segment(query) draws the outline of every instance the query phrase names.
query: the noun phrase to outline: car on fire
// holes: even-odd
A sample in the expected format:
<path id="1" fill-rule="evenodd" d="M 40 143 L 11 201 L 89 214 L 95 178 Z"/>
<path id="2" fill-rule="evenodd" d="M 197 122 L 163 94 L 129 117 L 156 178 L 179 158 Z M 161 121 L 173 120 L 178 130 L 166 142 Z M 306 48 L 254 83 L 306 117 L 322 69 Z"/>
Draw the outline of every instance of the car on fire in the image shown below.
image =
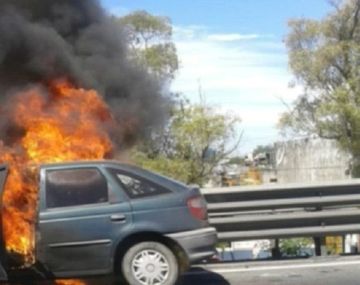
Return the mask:
<path id="1" fill-rule="evenodd" d="M 198 188 L 189 186 L 160 175 L 132 166 L 112 161 L 95 161 L 93 162 L 77 162 L 41 165 L 39 169 L 39 195 L 35 242 L 35 262 L 32 268 L 49 278 L 66 278 L 117 273 L 130 285 L 174 284 L 180 274 L 186 270 L 190 264 L 211 257 L 215 252 L 216 230 L 208 225 L 206 203 Z M 4 248 L 4 240 L 2 240 L 0 279 L 6 280 L 9 273 L 9 258 Z M 0 190 L 4 189 L 9 166 L 3 165 L 0 168 Z"/>

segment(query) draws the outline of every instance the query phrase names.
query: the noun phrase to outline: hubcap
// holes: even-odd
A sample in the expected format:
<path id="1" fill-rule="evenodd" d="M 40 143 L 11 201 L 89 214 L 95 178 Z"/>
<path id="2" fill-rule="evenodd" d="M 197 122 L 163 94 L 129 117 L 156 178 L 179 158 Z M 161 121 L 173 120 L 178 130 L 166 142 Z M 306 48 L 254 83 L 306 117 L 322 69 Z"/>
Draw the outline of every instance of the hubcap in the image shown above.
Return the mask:
<path id="1" fill-rule="evenodd" d="M 132 261 L 131 267 L 133 275 L 141 284 L 146 285 L 159 285 L 163 284 L 168 279 L 169 275 L 169 264 L 167 259 L 159 252 L 155 250 L 150 250 L 148 249 L 138 252 Z"/>

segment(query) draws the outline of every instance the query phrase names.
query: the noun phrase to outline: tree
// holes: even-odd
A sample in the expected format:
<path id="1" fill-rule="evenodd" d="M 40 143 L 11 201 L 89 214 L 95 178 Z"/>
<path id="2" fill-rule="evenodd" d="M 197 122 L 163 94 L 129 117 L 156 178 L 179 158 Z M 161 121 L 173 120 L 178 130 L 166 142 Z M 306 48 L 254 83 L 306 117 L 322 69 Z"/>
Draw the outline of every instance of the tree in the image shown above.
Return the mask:
<path id="1" fill-rule="evenodd" d="M 118 19 L 119 23 L 123 26 L 128 37 L 128 41 L 130 45 L 134 58 L 141 64 L 142 64 L 148 68 L 150 72 L 161 79 L 170 80 L 174 78 L 176 70 L 178 70 L 179 64 L 175 45 L 172 41 L 172 27 L 170 19 L 166 17 L 154 16 L 145 11 L 136 11 Z"/>
<path id="2" fill-rule="evenodd" d="M 202 185 L 212 172 L 216 165 L 236 148 L 237 142 L 230 148 L 229 143 L 234 137 L 236 132 L 235 127 L 239 120 L 235 117 L 218 113 L 211 107 L 203 103 L 193 105 L 183 98 L 174 94 L 168 121 L 163 129 L 150 131 L 150 137 L 137 146 L 132 155 L 135 162 L 141 166 L 167 175 L 188 183 L 194 183 Z M 175 46 L 172 40 L 172 26 L 169 18 L 152 15 L 145 11 L 137 11 L 116 20 L 123 28 L 128 38 L 129 45 L 135 62 L 144 66 L 162 82 L 170 83 L 179 67 L 179 63 Z"/>
<path id="3" fill-rule="evenodd" d="M 281 117 L 279 126 L 285 131 L 289 130 L 308 135 L 316 135 L 324 138 L 335 139 L 341 147 L 351 154 L 356 165 L 360 163 L 360 82 L 359 78 L 360 72 L 360 0 L 331 1 L 334 11 L 321 20 L 298 19 L 289 21 L 290 32 L 286 40 L 289 53 L 290 67 L 294 74 L 296 82 L 301 84 L 304 88 L 304 92 L 295 102 L 293 107 Z M 358 167 L 353 171 L 353 176 L 358 176 Z"/>
<path id="4" fill-rule="evenodd" d="M 280 250 L 283 255 L 288 256 L 300 256 L 304 253 L 306 253 L 307 252 L 303 250 L 310 247 L 312 247 L 311 246 L 313 242 L 311 238 L 293 238 L 289 239 L 281 239 L 280 242 Z"/>
<path id="5" fill-rule="evenodd" d="M 182 100 L 182 104 L 178 104 L 175 109 L 167 127 L 157 141 L 157 147 L 156 151 L 148 151 L 148 149 L 138 149 L 134 156 L 137 163 L 146 168 L 151 169 L 189 184 L 194 184 L 203 185 L 211 175 L 215 167 L 233 151 L 235 150 L 238 145 L 240 138 L 236 139 L 236 127 L 239 121 L 237 117 L 227 114 L 223 114 L 216 112 L 214 108 L 203 103 L 197 104 L 191 104 Z"/>

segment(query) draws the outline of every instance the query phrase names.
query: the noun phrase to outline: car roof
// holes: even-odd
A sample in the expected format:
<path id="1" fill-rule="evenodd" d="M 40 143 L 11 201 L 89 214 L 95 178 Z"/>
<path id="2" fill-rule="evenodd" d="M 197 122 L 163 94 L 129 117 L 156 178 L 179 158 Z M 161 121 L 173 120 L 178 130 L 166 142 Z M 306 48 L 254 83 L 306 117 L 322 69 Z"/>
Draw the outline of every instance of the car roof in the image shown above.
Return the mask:
<path id="1" fill-rule="evenodd" d="M 150 171 L 146 170 L 134 165 L 130 164 L 123 163 L 119 161 L 113 160 L 87 160 L 83 161 L 78 161 L 59 162 L 53 163 L 46 163 L 40 164 L 40 168 L 63 168 L 74 166 L 74 167 L 78 166 L 82 167 L 87 166 L 105 166 L 118 168 L 124 170 L 128 170 L 134 173 L 136 173 L 140 172 L 141 173 L 146 172 L 153 173 Z M 161 174 L 152 173 L 156 175 L 160 175 Z"/>
<path id="2" fill-rule="evenodd" d="M 102 165 L 106 164 L 111 165 L 127 165 L 125 164 L 115 160 L 78 160 L 76 161 L 57 162 L 49 163 L 42 163 L 41 162 L 40 167 L 48 167 L 67 166 L 72 166 L 77 165 L 81 166 L 92 165 Z"/>
<path id="3" fill-rule="evenodd" d="M 161 184 L 165 186 L 165 185 L 172 186 L 176 188 L 186 188 L 187 186 L 181 182 L 154 172 L 142 168 L 131 164 L 122 163 L 122 162 L 114 160 L 91 160 L 87 161 L 72 161 L 68 162 L 48 163 L 40 164 L 40 168 L 50 169 L 52 168 L 56 169 L 61 168 L 65 168 L 74 166 L 75 167 L 77 166 L 82 167 L 91 166 L 114 167 L 112 168 L 128 171 L 133 174 L 138 175 L 142 177 L 147 178 L 153 181 Z"/>

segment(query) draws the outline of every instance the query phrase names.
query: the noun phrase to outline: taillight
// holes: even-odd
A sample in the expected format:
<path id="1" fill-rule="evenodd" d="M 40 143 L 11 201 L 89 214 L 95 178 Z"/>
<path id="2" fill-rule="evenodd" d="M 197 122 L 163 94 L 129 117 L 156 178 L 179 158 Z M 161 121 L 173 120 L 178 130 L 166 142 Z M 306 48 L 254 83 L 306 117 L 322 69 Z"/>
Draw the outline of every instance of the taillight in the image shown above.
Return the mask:
<path id="1" fill-rule="evenodd" d="M 192 197 L 187 200 L 187 205 L 190 212 L 193 217 L 200 220 L 206 220 L 207 218 L 207 211 L 206 202 L 202 196 L 195 196 L 197 197 Z"/>

